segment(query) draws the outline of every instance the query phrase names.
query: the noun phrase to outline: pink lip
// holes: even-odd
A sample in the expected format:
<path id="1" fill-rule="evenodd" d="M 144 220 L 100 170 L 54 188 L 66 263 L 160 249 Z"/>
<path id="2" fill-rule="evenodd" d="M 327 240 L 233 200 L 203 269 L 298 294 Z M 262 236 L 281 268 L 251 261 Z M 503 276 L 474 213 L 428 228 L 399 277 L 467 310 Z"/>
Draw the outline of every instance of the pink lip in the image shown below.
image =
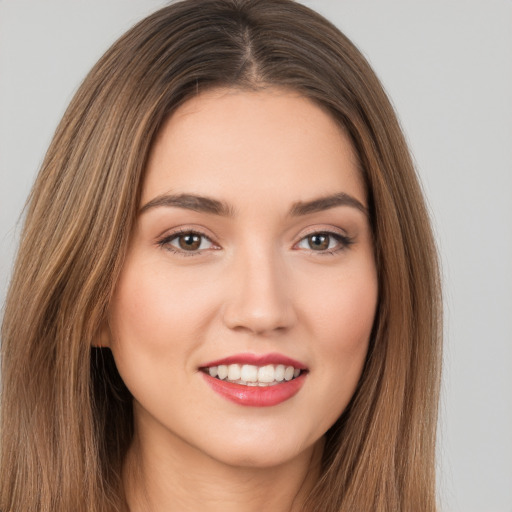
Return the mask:
<path id="1" fill-rule="evenodd" d="M 206 373 L 200 372 L 204 379 L 211 389 L 226 399 L 240 405 L 256 407 L 267 407 L 277 405 L 289 399 L 298 393 L 305 381 L 308 372 L 303 373 L 293 380 L 283 382 L 275 385 L 263 387 L 255 386 L 246 386 L 225 381 L 212 377 Z"/>
<path id="2" fill-rule="evenodd" d="M 307 368 L 303 363 L 278 353 L 261 354 L 245 353 L 237 354 L 221 359 L 209 362 L 201 366 L 201 368 L 206 368 L 214 366 L 234 364 L 249 364 L 257 366 L 263 366 L 271 364 L 276 365 L 281 364 L 287 366 L 292 366 L 297 369 L 306 370 Z"/>

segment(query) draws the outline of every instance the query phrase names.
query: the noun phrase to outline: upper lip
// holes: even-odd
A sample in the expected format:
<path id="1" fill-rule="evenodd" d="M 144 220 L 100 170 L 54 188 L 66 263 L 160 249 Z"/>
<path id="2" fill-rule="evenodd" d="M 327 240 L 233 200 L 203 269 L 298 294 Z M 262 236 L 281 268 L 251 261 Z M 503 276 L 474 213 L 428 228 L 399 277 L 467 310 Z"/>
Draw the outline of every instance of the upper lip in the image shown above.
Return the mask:
<path id="1" fill-rule="evenodd" d="M 247 364 L 256 366 L 275 365 L 281 364 L 287 366 L 292 366 L 297 369 L 306 370 L 307 366 L 300 362 L 287 356 L 277 353 L 259 354 L 247 353 L 233 355 L 220 359 L 215 360 L 201 365 L 201 368 L 205 368 L 222 365 L 239 364 Z"/>

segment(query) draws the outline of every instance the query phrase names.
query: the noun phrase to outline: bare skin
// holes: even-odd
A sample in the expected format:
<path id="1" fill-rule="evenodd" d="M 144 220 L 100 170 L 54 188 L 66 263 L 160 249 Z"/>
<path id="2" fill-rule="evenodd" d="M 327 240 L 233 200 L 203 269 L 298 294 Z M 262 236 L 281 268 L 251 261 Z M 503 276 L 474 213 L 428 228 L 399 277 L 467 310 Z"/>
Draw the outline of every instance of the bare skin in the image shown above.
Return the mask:
<path id="1" fill-rule="evenodd" d="M 142 448 L 139 442 L 134 443 L 128 458 L 124 477 L 128 503 L 130 512 L 148 512 L 155 511 L 176 512 L 186 510 L 208 512 L 259 512 L 263 510 L 294 512 L 300 512 L 303 501 L 316 482 L 319 474 L 323 443 L 321 439 L 309 450 L 302 452 L 300 456 L 277 467 L 267 468 L 244 468 L 222 465 L 213 460 L 206 462 L 201 455 L 191 456 L 190 447 L 184 447 L 183 453 L 171 459 L 163 459 L 160 446 Z"/>

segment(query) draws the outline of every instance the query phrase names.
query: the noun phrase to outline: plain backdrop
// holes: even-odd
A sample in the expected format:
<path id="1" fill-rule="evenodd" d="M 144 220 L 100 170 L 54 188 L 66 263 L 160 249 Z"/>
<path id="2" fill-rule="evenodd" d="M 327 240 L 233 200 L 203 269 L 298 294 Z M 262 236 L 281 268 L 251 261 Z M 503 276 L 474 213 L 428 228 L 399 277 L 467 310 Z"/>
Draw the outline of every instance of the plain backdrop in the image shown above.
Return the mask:
<path id="1" fill-rule="evenodd" d="M 443 512 L 512 512 L 512 2 L 508 0 L 338 0 L 311 0 L 303 2 L 319 11 L 341 28 L 362 50 L 376 70 L 395 105 L 411 147 L 430 207 L 443 265 L 445 308 L 445 358 L 440 428 L 439 463 L 440 498 Z M 24 202 L 58 121 L 82 78 L 107 47 L 137 20 L 166 3 L 158 0 L 0 0 L 0 300 L 3 305 L 20 227 L 20 216 Z"/>

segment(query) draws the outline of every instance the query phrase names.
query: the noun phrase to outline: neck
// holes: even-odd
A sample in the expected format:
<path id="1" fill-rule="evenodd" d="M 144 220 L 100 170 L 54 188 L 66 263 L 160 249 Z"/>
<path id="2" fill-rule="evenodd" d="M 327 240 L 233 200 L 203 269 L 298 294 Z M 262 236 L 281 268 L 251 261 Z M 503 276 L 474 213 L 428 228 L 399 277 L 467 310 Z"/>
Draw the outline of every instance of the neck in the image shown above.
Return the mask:
<path id="1" fill-rule="evenodd" d="M 179 439 L 167 444 L 157 440 L 141 439 L 137 432 L 126 459 L 123 478 L 130 512 L 176 512 L 184 510 L 192 512 L 232 512 L 236 511 L 253 512 L 264 510 L 276 512 L 299 512 L 308 494 L 318 479 L 323 445 L 323 439 L 294 458 L 274 467 L 247 467 L 233 466 L 214 459 Z"/>

